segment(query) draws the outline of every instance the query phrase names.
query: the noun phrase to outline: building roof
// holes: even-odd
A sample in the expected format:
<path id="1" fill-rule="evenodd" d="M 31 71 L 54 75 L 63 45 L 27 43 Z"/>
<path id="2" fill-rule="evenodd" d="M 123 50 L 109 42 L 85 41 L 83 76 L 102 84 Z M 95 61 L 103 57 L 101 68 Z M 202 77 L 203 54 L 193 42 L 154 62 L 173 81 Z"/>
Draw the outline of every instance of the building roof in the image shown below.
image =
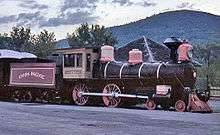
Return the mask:
<path id="1" fill-rule="evenodd" d="M 143 60 L 146 62 L 152 62 L 165 61 L 169 61 L 170 59 L 169 55 L 170 53 L 170 49 L 164 45 L 157 43 L 149 39 L 144 36 L 130 42 L 124 46 L 120 48 L 116 51 L 116 60 L 125 61 L 129 60 L 128 59 L 128 55 L 130 50 L 135 49 L 139 49 L 143 54 Z"/>
<path id="2" fill-rule="evenodd" d="M 37 56 L 33 54 L 26 52 L 20 52 L 11 50 L 1 49 L 0 50 L 0 58 L 13 58 L 17 59 L 28 58 L 37 58 Z"/>

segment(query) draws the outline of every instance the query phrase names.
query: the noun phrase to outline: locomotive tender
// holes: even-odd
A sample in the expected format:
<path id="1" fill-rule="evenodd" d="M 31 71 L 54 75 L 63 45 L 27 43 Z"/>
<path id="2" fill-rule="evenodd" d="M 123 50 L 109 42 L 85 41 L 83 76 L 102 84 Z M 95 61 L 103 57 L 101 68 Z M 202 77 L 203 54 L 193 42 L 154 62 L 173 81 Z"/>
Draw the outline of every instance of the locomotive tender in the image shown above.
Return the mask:
<path id="1" fill-rule="evenodd" d="M 72 48 L 56 50 L 57 54 L 51 57 L 56 63 L 56 64 L 51 60 L 42 59 L 31 56 L 21 57 L 12 57 L 14 58 L 2 57 L 0 60 L 1 69 L 0 70 L 1 88 L 0 93 L 3 98 L 11 98 L 17 101 L 19 100 L 31 102 L 31 101 L 36 100 L 47 101 L 52 98 L 71 99 L 78 105 L 84 105 L 88 104 L 91 98 L 101 99 L 97 97 L 102 97 L 104 105 L 110 107 L 116 107 L 122 105 L 136 104 L 137 99 L 142 102 L 144 102 L 147 109 L 152 110 L 156 109 L 156 105 L 161 105 L 165 110 L 172 106 L 178 111 L 196 111 L 211 112 L 211 110 L 207 104 L 199 99 L 194 91 L 196 78 L 196 69 L 190 60 L 189 53 L 192 48 L 183 43 L 180 39 L 172 37 L 167 39 L 164 43 L 170 50 L 170 62 L 143 62 L 141 51 L 134 49 L 129 52 L 129 61 L 115 61 L 114 56 L 114 48 L 110 46 L 103 46 L 100 48 L 92 47 Z M 61 54 L 61 58 L 56 56 Z"/>

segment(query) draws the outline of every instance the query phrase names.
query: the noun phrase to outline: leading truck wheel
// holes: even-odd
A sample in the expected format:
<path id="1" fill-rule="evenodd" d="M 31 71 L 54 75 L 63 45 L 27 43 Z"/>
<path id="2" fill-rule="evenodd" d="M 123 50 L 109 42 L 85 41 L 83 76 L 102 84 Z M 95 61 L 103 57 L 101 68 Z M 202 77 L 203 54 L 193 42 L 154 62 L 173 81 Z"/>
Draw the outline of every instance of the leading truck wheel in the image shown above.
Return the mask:
<path id="1" fill-rule="evenodd" d="M 114 96 L 103 96 L 103 98 L 102 98 L 105 105 L 105 106 L 110 107 L 117 107 L 120 103 L 121 102 L 121 98 L 120 97 L 116 97 L 117 94 L 121 94 L 120 88 L 115 84 L 109 84 L 105 86 L 103 90 L 103 94 L 111 94 Z"/>
<path id="2" fill-rule="evenodd" d="M 149 110 L 155 110 L 156 108 L 156 104 L 153 100 L 149 99 L 148 99 L 145 104 L 145 107 Z"/>
<path id="3" fill-rule="evenodd" d="M 176 111 L 180 112 L 184 112 L 186 109 L 186 105 L 184 101 L 180 100 L 179 100 L 175 103 L 175 107 Z"/>
<path id="4" fill-rule="evenodd" d="M 40 99 L 42 103 L 48 103 L 51 97 L 51 94 L 47 91 L 42 91 L 41 94 Z"/>
<path id="5" fill-rule="evenodd" d="M 88 89 L 88 87 L 84 84 L 77 84 L 79 85 L 75 85 L 72 91 L 72 97 L 74 101 L 76 104 L 81 106 L 86 104 L 88 101 L 89 97 L 87 96 L 83 96 L 82 93 L 85 92 L 89 92 Z"/>

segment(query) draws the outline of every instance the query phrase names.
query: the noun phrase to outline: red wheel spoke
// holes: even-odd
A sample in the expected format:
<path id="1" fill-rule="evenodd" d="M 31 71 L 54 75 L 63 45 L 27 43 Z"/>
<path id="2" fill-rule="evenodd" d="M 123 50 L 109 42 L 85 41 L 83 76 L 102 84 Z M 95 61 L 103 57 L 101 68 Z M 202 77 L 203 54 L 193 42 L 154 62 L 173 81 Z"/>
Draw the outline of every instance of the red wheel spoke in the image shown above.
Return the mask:
<path id="1" fill-rule="evenodd" d="M 81 86 L 81 90 L 85 91 L 85 89 L 86 89 L 84 84 L 82 85 Z"/>
<path id="2" fill-rule="evenodd" d="M 83 104 L 83 98 L 78 98 L 78 104 L 81 105 Z"/>
<path id="3" fill-rule="evenodd" d="M 77 98 L 76 100 L 79 105 L 80 102 L 80 98 Z"/>
<path id="4" fill-rule="evenodd" d="M 113 85 L 113 91 L 118 90 L 114 88 L 117 88 L 115 87 L 117 86 Z"/>
<path id="5" fill-rule="evenodd" d="M 121 99 L 120 98 L 116 98 L 116 101 L 119 102 L 120 102 Z"/>
<path id="6" fill-rule="evenodd" d="M 113 106 L 117 106 L 118 102 L 116 98 L 113 98 L 114 103 Z"/>
<path id="7" fill-rule="evenodd" d="M 110 101 L 108 97 L 106 97 L 107 101 L 106 102 L 106 106 L 109 106 L 110 105 Z"/>
<path id="8" fill-rule="evenodd" d="M 82 105 L 85 101 L 83 97 L 80 98 L 80 102 Z"/>
<path id="9" fill-rule="evenodd" d="M 82 90 L 81 85 L 80 85 L 76 88 L 78 88 L 78 90 Z"/>
<path id="10" fill-rule="evenodd" d="M 111 99 L 110 102 L 110 104 L 111 102 L 110 107 L 113 107 L 115 104 L 115 100 L 113 99 Z"/>
<path id="11" fill-rule="evenodd" d="M 113 106 L 112 105 L 112 100 L 109 100 L 108 108 L 109 107 Z"/>

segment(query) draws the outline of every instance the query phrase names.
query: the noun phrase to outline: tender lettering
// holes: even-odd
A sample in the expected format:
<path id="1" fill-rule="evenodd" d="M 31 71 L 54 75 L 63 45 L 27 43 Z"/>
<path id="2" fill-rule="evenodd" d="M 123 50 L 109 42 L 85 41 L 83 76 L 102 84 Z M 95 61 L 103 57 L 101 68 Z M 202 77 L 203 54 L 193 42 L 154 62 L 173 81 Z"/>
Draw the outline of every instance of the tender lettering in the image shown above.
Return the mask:
<path id="1" fill-rule="evenodd" d="M 38 72 L 24 72 L 26 73 L 22 73 L 18 75 L 19 80 L 20 79 L 29 77 L 33 76 L 34 77 L 39 78 L 43 80 L 45 79 L 45 75 Z"/>

